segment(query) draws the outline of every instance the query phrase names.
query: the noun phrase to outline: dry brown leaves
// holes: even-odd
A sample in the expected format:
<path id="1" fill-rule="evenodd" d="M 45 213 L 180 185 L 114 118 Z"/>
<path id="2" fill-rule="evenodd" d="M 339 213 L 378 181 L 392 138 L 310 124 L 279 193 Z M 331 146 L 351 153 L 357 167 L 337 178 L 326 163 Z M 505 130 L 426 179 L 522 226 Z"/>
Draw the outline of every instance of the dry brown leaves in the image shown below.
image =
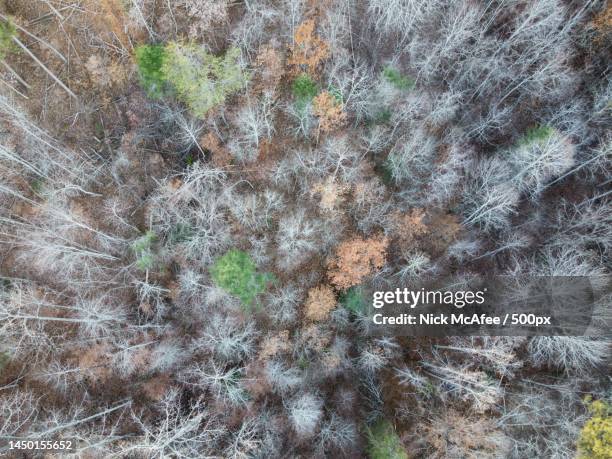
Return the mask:
<path id="1" fill-rule="evenodd" d="M 309 290 L 305 306 L 305 315 L 308 320 L 315 321 L 321 321 L 327 318 L 336 305 L 336 300 L 332 288 L 326 285 L 322 285 L 317 287 L 316 287 Z"/>
<path id="2" fill-rule="evenodd" d="M 472 458 L 485 457 L 493 457 L 495 452 L 499 452 L 509 446 L 509 441 L 500 430 L 496 429 L 496 423 L 491 419 L 484 417 L 468 417 L 452 409 L 439 418 L 424 425 L 424 435 L 428 442 L 435 450 L 431 457 L 435 458 L 458 457 Z"/>
<path id="3" fill-rule="evenodd" d="M 131 49 L 131 41 L 126 32 L 126 20 L 124 8 L 119 0 L 99 0 L 99 4 L 104 14 L 96 15 L 96 18 L 100 18 L 108 27 L 109 34 L 111 34 L 118 39 L 122 46 L 126 49 Z"/>
<path id="4" fill-rule="evenodd" d="M 416 208 L 407 213 L 396 213 L 392 218 L 392 225 L 394 233 L 396 234 L 401 246 L 408 248 L 413 246 L 416 238 L 425 234 L 428 230 L 424 222 L 425 212 L 423 209 Z"/>
<path id="5" fill-rule="evenodd" d="M 170 377 L 166 374 L 162 374 L 153 378 L 152 378 L 143 384 L 142 388 L 145 395 L 152 400 L 157 402 L 161 401 L 166 393 L 167 393 L 171 386 L 171 382 Z"/>
<path id="6" fill-rule="evenodd" d="M 349 186 L 338 184 L 332 177 L 328 177 L 325 181 L 316 183 L 311 189 L 311 195 L 319 194 L 320 198 L 319 205 L 321 210 L 331 212 L 337 210 L 344 201 L 345 197 L 344 195 L 349 191 Z"/>
<path id="7" fill-rule="evenodd" d="M 306 72 L 314 76 L 317 70 L 325 59 L 329 56 L 329 45 L 314 33 L 315 25 L 315 21 L 309 18 L 299 25 L 296 30 L 294 36 L 294 44 L 290 49 L 290 55 L 287 64 L 292 67 L 293 73 L 297 74 L 301 72 Z"/>
<path id="8" fill-rule="evenodd" d="M 75 352 L 78 363 L 78 367 L 83 371 L 90 383 L 94 385 L 106 382 L 112 376 L 111 363 L 111 358 L 112 354 L 110 346 L 107 344 L 96 344 L 88 348 Z"/>
<path id="9" fill-rule="evenodd" d="M 457 238 L 462 229 L 459 219 L 456 215 L 436 212 L 429 214 L 423 209 L 415 208 L 407 213 L 396 212 L 391 219 L 391 229 L 396 240 L 401 248 L 406 249 L 411 249 L 418 247 L 434 256 L 443 253 Z"/>
<path id="10" fill-rule="evenodd" d="M 329 261 L 327 266 L 328 270 L 328 276 L 332 284 L 340 290 L 346 290 L 352 286 L 360 284 L 366 277 L 384 266 L 388 241 L 387 237 L 375 237 L 367 239 L 358 237 L 343 242 L 337 247 L 336 256 Z"/>
<path id="11" fill-rule="evenodd" d="M 256 65 L 259 70 L 259 79 L 256 84 L 256 91 L 274 91 L 279 84 L 284 72 L 283 67 L 282 57 L 278 51 L 271 45 L 266 45 L 261 47 L 256 58 Z"/>
<path id="12" fill-rule="evenodd" d="M 595 16 L 592 21 L 592 25 L 602 34 L 606 33 L 610 33 L 612 30 L 612 3 L 608 3 L 607 7 Z"/>
<path id="13" fill-rule="evenodd" d="M 94 54 L 90 56 L 85 64 L 86 69 L 93 84 L 97 87 L 102 89 L 115 88 L 120 88 L 127 82 L 128 76 L 128 71 L 126 67 L 121 65 L 115 61 L 106 62 L 102 56 Z"/>
<path id="14" fill-rule="evenodd" d="M 291 344 L 288 330 L 283 330 L 273 335 L 269 335 L 263 340 L 258 357 L 263 360 L 267 360 L 270 358 L 275 356 L 280 353 L 288 352 L 291 348 Z"/>
<path id="15" fill-rule="evenodd" d="M 346 114 L 341 103 L 337 101 L 335 97 L 327 91 L 323 91 L 313 99 L 313 112 L 319 119 L 319 129 L 324 132 L 330 132 L 343 126 L 346 121 Z"/>
<path id="16" fill-rule="evenodd" d="M 323 328 L 316 324 L 311 324 L 302 329 L 299 338 L 299 345 L 317 352 L 321 352 L 328 348 L 331 342 L 333 337 L 330 331 Z"/>
<path id="17" fill-rule="evenodd" d="M 212 164 L 218 167 L 225 167 L 230 165 L 232 157 L 228 150 L 221 144 L 217 136 L 210 132 L 203 136 L 199 140 L 199 144 L 202 148 L 211 152 L 212 156 L 211 160 Z"/>
<path id="18" fill-rule="evenodd" d="M 432 253 L 443 253 L 456 240 L 463 227 L 461 225 L 460 220 L 456 215 L 450 214 L 438 214 L 431 217 L 428 223 L 429 232 L 428 237 Z"/>

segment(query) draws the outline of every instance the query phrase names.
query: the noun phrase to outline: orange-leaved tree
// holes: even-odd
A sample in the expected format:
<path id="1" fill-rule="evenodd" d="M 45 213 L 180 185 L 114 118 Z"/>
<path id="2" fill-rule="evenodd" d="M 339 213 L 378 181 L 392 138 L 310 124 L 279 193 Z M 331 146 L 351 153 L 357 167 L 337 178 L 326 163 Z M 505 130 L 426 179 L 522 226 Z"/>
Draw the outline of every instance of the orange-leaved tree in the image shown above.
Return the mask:
<path id="1" fill-rule="evenodd" d="M 382 268 L 385 263 L 386 251 L 388 244 L 388 239 L 385 237 L 374 237 L 367 239 L 357 237 L 343 242 L 338 247 L 335 255 L 327 264 L 329 278 L 331 283 L 340 290 L 346 290 L 352 286 L 360 284 L 366 277 L 372 274 L 378 269 Z"/>

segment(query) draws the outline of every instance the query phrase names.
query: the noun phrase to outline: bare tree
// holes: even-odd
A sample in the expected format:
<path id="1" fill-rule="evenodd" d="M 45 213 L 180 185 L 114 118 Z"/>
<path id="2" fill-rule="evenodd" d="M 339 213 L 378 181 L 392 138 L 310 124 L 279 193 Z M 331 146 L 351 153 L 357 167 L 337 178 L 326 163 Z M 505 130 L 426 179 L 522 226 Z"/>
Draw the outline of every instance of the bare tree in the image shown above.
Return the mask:
<path id="1" fill-rule="evenodd" d="M 544 365 L 561 368 L 569 373 L 588 373 L 592 371 L 594 367 L 604 366 L 608 363 L 611 347 L 609 340 L 600 338 L 596 338 L 567 336 L 540 336 L 532 338 L 529 342 L 528 351 L 532 362 L 536 365 Z"/>
<path id="2" fill-rule="evenodd" d="M 136 454 L 152 458 L 162 458 L 171 455 L 178 458 L 188 458 L 205 456 L 212 453 L 219 438 L 226 431 L 215 423 L 213 418 L 206 409 L 204 403 L 198 400 L 190 405 L 186 413 L 182 412 L 180 402 L 180 392 L 171 389 L 164 397 L 157 407 L 160 413 L 158 422 L 154 425 L 150 425 L 136 413 L 132 412 L 132 419 L 141 430 L 142 436 L 132 443 L 127 445 L 120 453 L 125 454 Z"/>
<path id="3" fill-rule="evenodd" d="M 235 318 L 216 314 L 210 320 L 202 335 L 194 342 L 195 349 L 199 350 L 202 349 L 210 352 L 222 362 L 237 363 L 250 356 L 254 350 L 254 341 L 257 335 L 255 331 L 252 323 L 239 323 Z"/>
<path id="4" fill-rule="evenodd" d="M 515 212 L 515 207 L 519 198 L 519 193 L 508 179 L 508 167 L 502 161 L 495 159 L 484 159 L 474 163 L 463 192 L 464 225 L 477 225 L 487 230 L 504 228 L 508 223 L 508 216 Z"/>
<path id="5" fill-rule="evenodd" d="M 310 393 L 306 392 L 289 401 L 286 406 L 288 411 L 290 420 L 293 427 L 298 436 L 307 438 L 313 436 L 318 426 L 323 414 L 322 410 L 323 402 L 319 397 Z"/>
<path id="6" fill-rule="evenodd" d="M 319 222 L 308 217 L 303 209 L 298 209 L 281 220 L 278 231 L 276 235 L 276 242 L 279 254 L 277 265 L 283 269 L 293 269 L 306 260 L 311 254 L 317 250 L 317 241 L 320 236 L 319 229 Z"/>

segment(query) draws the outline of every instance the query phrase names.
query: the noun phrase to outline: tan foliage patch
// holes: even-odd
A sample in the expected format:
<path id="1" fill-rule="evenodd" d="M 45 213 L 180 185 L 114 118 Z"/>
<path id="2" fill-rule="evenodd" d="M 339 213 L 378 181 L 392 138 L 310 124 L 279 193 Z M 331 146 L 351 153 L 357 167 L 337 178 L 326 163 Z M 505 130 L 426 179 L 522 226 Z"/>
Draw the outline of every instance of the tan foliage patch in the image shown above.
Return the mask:
<path id="1" fill-rule="evenodd" d="M 432 255 L 441 254 L 455 241 L 462 227 L 457 216 L 450 214 L 435 212 L 428 214 L 424 209 L 416 208 L 407 213 L 395 213 L 391 219 L 391 229 L 399 244 L 402 249 L 412 249 L 419 247 Z"/>
<path id="2" fill-rule="evenodd" d="M 311 190 L 311 194 L 320 194 L 320 200 L 319 205 L 322 210 L 327 211 L 332 211 L 337 210 L 344 200 L 344 194 L 348 191 L 348 187 L 339 184 L 331 177 L 329 177 L 323 182 L 316 183 Z"/>
<path id="3" fill-rule="evenodd" d="M 459 219 L 456 215 L 450 214 L 439 214 L 431 217 L 428 223 L 429 232 L 428 237 L 429 242 L 434 252 L 441 253 L 445 251 L 457 238 L 462 229 L 462 227 Z"/>
<path id="4" fill-rule="evenodd" d="M 286 329 L 276 334 L 266 337 L 263 341 L 261 345 L 261 349 L 259 355 L 260 359 L 266 360 L 280 353 L 286 352 L 290 350 L 290 344 L 289 333 Z"/>
<path id="5" fill-rule="evenodd" d="M 125 49 L 131 49 L 130 40 L 126 33 L 126 21 L 125 12 L 120 0 L 99 0 L 99 4 L 101 7 L 104 14 L 97 15 L 96 18 L 101 18 L 107 26 L 107 28 L 121 43 Z M 95 5 L 95 1 L 91 3 Z"/>
<path id="6" fill-rule="evenodd" d="M 299 339 L 299 344 L 320 353 L 330 345 L 332 338 L 332 334 L 328 330 L 324 330 L 319 326 L 315 324 L 312 324 L 302 329 Z"/>
<path id="7" fill-rule="evenodd" d="M 436 458 L 457 457 L 472 458 L 495 457 L 509 447 L 509 440 L 500 430 L 496 429 L 494 420 L 484 417 L 470 418 L 451 409 L 441 417 L 429 423 L 424 425 L 424 435 L 429 445 L 436 450 L 431 457 Z"/>
<path id="8" fill-rule="evenodd" d="M 316 287 L 309 290 L 305 306 L 305 312 L 306 318 L 312 321 L 321 321 L 326 319 L 331 311 L 335 308 L 336 304 L 335 296 L 333 290 L 328 285 L 322 285 L 317 287 Z"/>
<path id="9" fill-rule="evenodd" d="M 294 36 L 294 44 L 290 49 L 291 54 L 288 60 L 288 65 L 294 67 L 294 72 L 298 73 L 302 71 L 309 73 L 314 76 L 316 71 L 324 60 L 329 56 L 329 45 L 314 33 L 315 23 L 313 19 L 308 19 L 299 25 L 296 29 Z"/>
<path id="10" fill-rule="evenodd" d="M 346 121 L 346 114 L 343 110 L 342 104 L 338 102 L 334 96 L 327 91 L 323 91 L 313 99 L 313 112 L 319 119 L 319 128 L 324 132 L 330 132 L 343 126 Z"/>
<path id="11" fill-rule="evenodd" d="M 146 396 L 151 399 L 158 402 L 162 400 L 164 396 L 168 391 L 170 387 L 171 383 L 169 376 L 166 374 L 162 374 L 151 379 L 143 384 L 143 391 Z"/>
<path id="12" fill-rule="evenodd" d="M 266 45 L 261 47 L 256 58 L 256 64 L 259 71 L 258 89 L 270 91 L 274 91 L 280 82 L 283 74 L 283 65 L 281 55 L 275 48 L 270 45 Z"/>
<path id="13" fill-rule="evenodd" d="M 608 3 L 607 7 L 597 14 L 592 21 L 593 26 L 601 33 L 610 33 L 612 30 L 612 3 Z"/>
<path id="14" fill-rule="evenodd" d="M 336 256 L 329 261 L 327 266 L 329 279 L 334 286 L 342 290 L 346 290 L 352 286 L 360 284 L 364 278 L 370 275 L 375 271 L 383 267 L 385 260 L 388 241 L 387 237 L 364 239 L 358 237 L 343 242 L 337 247 Z"/>
<path id="15" fill-rule="evenodd" d="M 210 132 L 204 135 L 199 139 L 199 143 L 202 148 L 211 152 L 212 156 L 211 160 L 213 164 L 218 167 L 225 167 L 230 165 L 232 157 L 228 150 L 221 144 L 217 136 Z"/>
<path id="16" fill-rule="evenodd" d="M 85 66 L 93 83 L 100 88 L 120 87 L 127 82 L 127 69 L 115 61 L 107 62 L 99 55 L 91 55 L 85 64 Z"/>
<path id="17" fill-rule="evenodd" d="M 83 370 L 92 384 L 104 383 L 106 381 L 111 377 L 112 373 L 110 363 L 112 353 L 110 347 L 106 344 L 96 344 L 78 353 L 78 365 L 81 370 Z"/>
<path id="18" fill-rule="evenodd" d="M 400 243 L 404 247 L 411 247 L 414 243 L 416 238 L 425 234 L 428 230 L 424 222 L 425 212 L 423 209 L 416 208 L 407 213 L 396 213 L 392 218 L 392 225 L 394 233 L 396 234 Z"/>

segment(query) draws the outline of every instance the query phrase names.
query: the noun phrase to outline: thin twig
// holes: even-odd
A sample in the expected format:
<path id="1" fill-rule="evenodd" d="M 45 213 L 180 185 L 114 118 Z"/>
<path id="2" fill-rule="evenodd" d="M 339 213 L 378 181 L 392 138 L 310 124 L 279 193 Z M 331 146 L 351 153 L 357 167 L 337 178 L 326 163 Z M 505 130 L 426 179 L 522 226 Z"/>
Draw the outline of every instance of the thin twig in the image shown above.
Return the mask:
<path id="1" fill-rule="evenodd" d="M 16 71 L 7 63 L 3 60 L 2 62 L 1 60 L 2 65 L 16 78 L 22 85 L 29 89 L 32 87 L 26 82 L 26 81 L 22 79 Z"/>
<path id="2" fill-rule="evenodd" d="M 51 44 L 44 40 L 31 33 L 27 30 L 16 23 L 11 21 L 7 16 L 0 14 L 0 18 L 12 24 L 19 30 L 47 47 L 52 51 L 65 63 L 67 62 L 67 59 L 54 47 Z"/>
<path id="3" fill-rule="evenodd" d="M 76 99 L 78 99 L 75 93 L 74 93 L 57 77 L 28 49 L 17 37 L 13 36 L 12 38 L 14 42 L 24 50 L 40 67 L 44 69 L 49 76 L 56 82 L 71 96 Z"/>
<path id="4" fill-rule="evenodd" d="M 0 79 L 0 82 L 4 83 L 7 86 L 13 91 L 17 93 L 19 95 L 25 98 L 25 99 L 29 99 L 29 97 L 22 93 L 14 87 L 7 82 L 2 79 Z"/>
<path id="5" fill-rule="evenodd" d="M 63 21 L 64 19 L 64 18 L 57 9 L 53 6 L 49 0 L 43 0 L 55 15 L 57 15 L 60 20 Z"/>

